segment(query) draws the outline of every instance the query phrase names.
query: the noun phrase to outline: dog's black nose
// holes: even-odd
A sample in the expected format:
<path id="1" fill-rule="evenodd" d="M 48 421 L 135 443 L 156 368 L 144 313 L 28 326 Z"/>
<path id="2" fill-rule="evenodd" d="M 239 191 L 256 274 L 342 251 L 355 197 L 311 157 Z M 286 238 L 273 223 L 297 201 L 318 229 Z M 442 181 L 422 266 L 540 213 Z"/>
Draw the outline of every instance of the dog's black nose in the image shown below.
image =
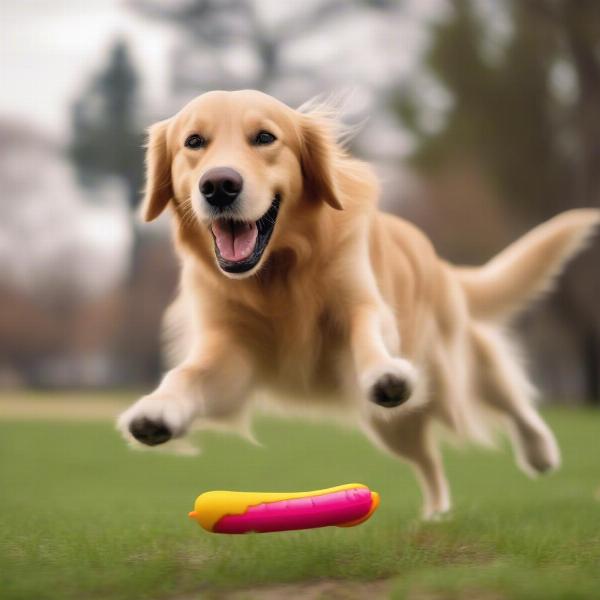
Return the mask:
<path id="1" fill-rule="evenodd" d="M 211 169 L 204 174 L 200 180 L 199 185 L 202 194 L 206 201 L 214 207 L 221 208 L 228 206 L 234 202 L 241 192 L 243 185 L 243 180 L 240 174 L 232 168 L 226 167 L 220 167 Z"/>
<path id="2" fill-rule="evenodd" d="M 143 443 L 150 446 L 153 446 L 161 444 L 169 440 L 172 436 L 172 434 L 168 427 L 163 422 L 156 422 L 146 418 L 135 419 L 130 425 L 129 429 L 134 438 Z"/>

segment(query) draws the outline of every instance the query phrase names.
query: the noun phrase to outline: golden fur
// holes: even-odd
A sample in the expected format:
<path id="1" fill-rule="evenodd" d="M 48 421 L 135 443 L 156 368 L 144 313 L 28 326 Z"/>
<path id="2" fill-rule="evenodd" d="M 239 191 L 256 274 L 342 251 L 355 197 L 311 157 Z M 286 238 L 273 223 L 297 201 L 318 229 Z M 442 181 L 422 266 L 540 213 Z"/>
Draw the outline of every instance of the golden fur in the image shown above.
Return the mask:
<path id="1" fill-rule="evenodd" d="M 413 463 L 423 486 L 425 518 L 441 514 L 450 508 L 449 492 L 431 425 L 437 421 L 461 436 L 485 442 L 489 413 L 501 416 L 512 434 L 521 465 L 529 471 L 543 472 L 559 465 L 560 454 L 553 436 L 532 405 L 533 390 L 504 331 L 503 322 L 548 287 L 548 283 L 582 244 L 600 219 L 600 212 L 592 209 L 567 212 L 535 230 L 481 269 L 454 267 L 439 259 L 430 243 L 415 226 L 377 210 L 378 184 L 369 166 L 350 157 L 336 140 L 335 124 L 324 111 L 298 112 L 257 91 L 209 92 L 192 101 L 175 116 L 150 128 L 146 195 L 142 209 L 146 221 L 156 218 L 168 205 L 173 211 L 174 235 L 182 266 L 180 295 L 166 317 L 172 329 L 171 355 L 178 359 L 155 392 L 139 400 L 120 417 L 119 426 L 127 436 L 141 428 L 151 444 L 184 434 L 194 419 L 231 419 L 243 412 L 254 392 L 268 390 L 279 401 L 289 400 L 301 409 L 316 404 L 352 415 L 377 443 Z M 273 235 L 260 262 L 248 274 L 227 275 L 216 263 L 209 218 L 197 190 L 201 174 L 216 166 L 233 166 L 245 178 L 241 208 L 244 220 L 255 221 L 266 212 L 275 193 L 283 199 Z M 273 132 L 278 140 L 269 147 L 255 147 L 247 141 L 261 128 Z M 210 141 L 207 147 L 196 151 L 183 146 L 187 134 L 200 132 Z M 385 408 L 371 400 L 382 398 L 399 405 Z"/>

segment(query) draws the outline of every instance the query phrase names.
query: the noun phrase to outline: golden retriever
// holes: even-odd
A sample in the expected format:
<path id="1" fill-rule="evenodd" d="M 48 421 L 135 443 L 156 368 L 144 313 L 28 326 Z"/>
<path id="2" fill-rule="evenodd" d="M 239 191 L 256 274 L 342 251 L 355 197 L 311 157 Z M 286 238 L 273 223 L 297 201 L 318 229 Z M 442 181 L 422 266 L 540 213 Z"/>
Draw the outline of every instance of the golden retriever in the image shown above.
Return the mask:
<path id="1" fill-rule="evenodd" d="M 241 414 L 254 392 L 267 390 L 280 401 L 291 401 L 301 408 L 317 404 L 353 416 L 376 442 L 413 464 L 423 489 L 425 518 L 437 517 L 450 509 L 450 495 L 432 425 L 437 422 L 461 436 L 485 442 L 490 414 L 499 416 L 512 435 L 520 465 L 530 472 L 544 472 L 559 466 L 560 452 L 554 437 L 531 403 L 534 391 L 505 332 L 506 321 L 546 289 L 568 259 L 581 249 L 600 219 L 600 211 L 592 209 L 571 210 L 538 227 L 481 268 L 459 268 L 442 261 L 422 232 L 401 219 L 378 211 L 378 184 L 370 166 L 349 156 L 337 139 L 335 122 L 321 110 L 294 110 L 260 91 L 209 92 L 193 100 L 175 116 L 150 127 L 147 157 L 147 185 L 142 209 L 145 220 L 154 220 L 168 205 L 172 209 L 176 244 L 181 261 L 181 292 L 167 316 L 178 342 L 180 358 L 153 393 L 142 398 L 120 416 L 118 425 L 125 435 L 152 446 L 184 434 L 195 419 L 231 419 Z"/>

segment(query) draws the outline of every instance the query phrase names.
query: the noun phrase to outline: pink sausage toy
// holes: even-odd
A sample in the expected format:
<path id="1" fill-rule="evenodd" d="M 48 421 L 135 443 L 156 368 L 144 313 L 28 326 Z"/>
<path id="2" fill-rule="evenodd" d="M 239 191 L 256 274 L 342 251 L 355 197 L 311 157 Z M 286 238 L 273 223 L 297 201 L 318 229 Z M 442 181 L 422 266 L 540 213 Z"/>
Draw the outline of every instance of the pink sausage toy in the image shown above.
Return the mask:
<path id="1" fill-rule="evenodd" d="M 379 504 L 379 495 L 362 484 L 348 484 L 310 492 L 288 493 L 270 493 L 215 491 L 203 493 L 196 500 L 194 510 L 188 515 L 209 532 L 237 534 L 252 532 L 272 532 L 334 526 L 347 527 L 357 525 L 367 520 L 374 512 Z"/>

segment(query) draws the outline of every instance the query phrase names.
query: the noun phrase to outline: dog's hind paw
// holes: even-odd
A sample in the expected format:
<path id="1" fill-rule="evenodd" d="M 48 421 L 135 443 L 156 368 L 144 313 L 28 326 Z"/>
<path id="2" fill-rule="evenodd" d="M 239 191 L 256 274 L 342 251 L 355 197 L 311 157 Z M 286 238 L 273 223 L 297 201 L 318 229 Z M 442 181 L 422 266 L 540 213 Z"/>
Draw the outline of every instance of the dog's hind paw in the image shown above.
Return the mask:
<path id="1" fill-rule="evenodd" d="M 561 461 L 561 457 L 560 450 L 553 434 L 548 430 L 528 432 L 520 442 L 521 452 L 521 456 L 519 461 L 524 471 L 530 475 L 538 475 L 547 474 L 559 468 Z"/>
<path id="2" fill-rule="evenodd" d="M 428 512 L 422 515 L 421 520 L 425 523 L 440 523 L 447 522 L 451 521 L 453 516 L 450 508 L 447 509 Z"/>

